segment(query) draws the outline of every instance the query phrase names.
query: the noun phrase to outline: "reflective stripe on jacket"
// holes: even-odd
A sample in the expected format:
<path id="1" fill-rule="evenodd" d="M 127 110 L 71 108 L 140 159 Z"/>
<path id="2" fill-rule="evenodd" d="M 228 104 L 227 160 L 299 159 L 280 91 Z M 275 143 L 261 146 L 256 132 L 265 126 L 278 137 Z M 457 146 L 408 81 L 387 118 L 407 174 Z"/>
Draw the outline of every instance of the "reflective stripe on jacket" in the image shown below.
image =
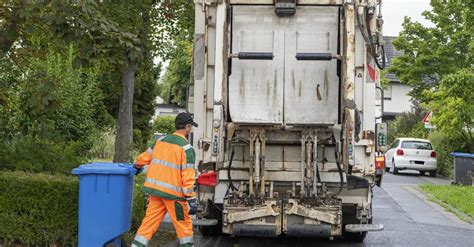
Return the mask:
<path id="1" fill-rule="evenodd" d="M 181 200 L 195 196 L 194 189 L 195 178 L 196 174 L 195 169 L 195 154 L 194 150 L 185 137 L 177 132 L 172 135 L 168 135 L 158 140 L 144 152 L 140 154 L 135 164 L 139 166 L 149 165 L 144 191 L 147 193 L 164 198 Z"/>

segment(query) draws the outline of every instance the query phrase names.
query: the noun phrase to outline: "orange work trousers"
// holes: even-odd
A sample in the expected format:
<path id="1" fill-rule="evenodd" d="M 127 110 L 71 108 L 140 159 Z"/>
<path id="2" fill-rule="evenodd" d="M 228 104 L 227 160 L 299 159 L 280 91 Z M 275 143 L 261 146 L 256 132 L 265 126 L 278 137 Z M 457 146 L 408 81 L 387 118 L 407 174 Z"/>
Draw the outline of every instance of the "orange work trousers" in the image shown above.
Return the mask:
<path id="1" fill-rule="evenodd" d="M 160 225 L 167 212 L 168 212 L 174 226 L 180 246 L 193 246 L 193 239 L 192 220 L 188 213 L 189 211 L 189 207 L 186 201 L 182 201 L 167 199 L 150 195 L 149 198 L 149 204 L 144 218 L 137 232 L 137 234 L 133 242 L 132 247 L 135 246 L 139 247 L 148 245 L 148 243 L 152 238 Z"/>

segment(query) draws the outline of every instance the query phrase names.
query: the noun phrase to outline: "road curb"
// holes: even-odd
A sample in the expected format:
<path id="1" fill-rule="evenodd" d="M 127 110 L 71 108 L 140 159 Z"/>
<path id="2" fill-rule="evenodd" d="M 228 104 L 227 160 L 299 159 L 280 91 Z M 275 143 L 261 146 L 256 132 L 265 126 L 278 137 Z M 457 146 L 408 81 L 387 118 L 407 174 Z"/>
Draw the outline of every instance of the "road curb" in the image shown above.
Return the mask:
<path id="1" fill-rule="evenodd" d="M 430 200 L 424 192 L 419 189 L 418 185 L 403 185 L 402 187 L 417 197 L 422 200 L 436 210 L 441 213 L 453 222 L 459 224 L 461 224 L 465 226 L 474 226 L 470 223 L 466 222 L 462 220 L 457 216 L 453 213 L 446 210 L 444 207 L 437 203 Z M 459 212 L 460 211 L 447 205 L 449 209 L 455 211 L 455 212 Z"/>

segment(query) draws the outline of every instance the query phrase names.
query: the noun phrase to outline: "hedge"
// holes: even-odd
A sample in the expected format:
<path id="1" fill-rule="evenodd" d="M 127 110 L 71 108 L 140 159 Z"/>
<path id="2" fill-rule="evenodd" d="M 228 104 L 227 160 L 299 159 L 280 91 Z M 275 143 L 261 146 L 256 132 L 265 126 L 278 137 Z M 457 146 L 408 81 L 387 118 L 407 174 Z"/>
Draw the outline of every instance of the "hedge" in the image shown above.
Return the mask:
<path id="1" fill-rule="evenodd" d="M 77 246 L 78 179 L 74 176 L 40 174 L 36 173 L 2 171 L 0 174 L 0 245 L 4 244 L 8 246 L 16 244 L 25 244 L 29 246 L 46 246 L 50 245 L 67 246 Z M 146 199 L 140 191 L 142 185 L 143 177 L 141 177 L 135 181 L 134 205 L 133 210 L 132 227 L 131 231 L 135 232 L 145 212 Z"/>
<path id="2" fill-rule="evenodd" d="M 84 156 L 83 146 L 83 142 L 56 142 L 44 139 L 39 139 L 26 136 L 21 136 L 8 141 L 4 140 L 0 141 L 0 169 L 5 170 L 48 173 L 52 174 L 61 173 L 65 175 L 70 174 L 70 171 L 78 165 L 87 161 L 87 157 Z"/>

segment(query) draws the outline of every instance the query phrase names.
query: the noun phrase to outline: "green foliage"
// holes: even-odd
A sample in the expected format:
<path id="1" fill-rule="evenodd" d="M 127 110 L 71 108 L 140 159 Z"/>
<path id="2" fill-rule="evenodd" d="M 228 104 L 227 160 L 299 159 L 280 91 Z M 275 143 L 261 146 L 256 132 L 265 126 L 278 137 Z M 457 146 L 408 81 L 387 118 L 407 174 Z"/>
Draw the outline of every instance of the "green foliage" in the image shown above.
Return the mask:
<path id="1" fill-rule="evenodd" d="M 192 42 L 194 35 L 194 2 L 187 0 L 173 0 L 171 1 L 167 0 L 165 1 L 161 1 L 156 9 L 158 18 L 154 19 L 154 28 L 155 26 L 153 41 L 155 46 L 161 48 L 156 50 L 156 55 L 157 55 L 165 60 L 175 59 L 176 51 L 180 49 L 179 41 L 183 41 Z"/>
<path id="2" fill-rule="evenodd" d="M 161 70 L 161 65 L 157 66 L 153 64 L 153 60 L 150 56 L 150 58 L 142 61 L 139 66 L 136 77 L 134 95 L 133 109 L 134 143 L 134 148 L 142 151 L 145 147 L 147 142 L 153 133 L 152 126 L 152 118 L 155 112 L 156 104 L 156 98 L 159 92 L 158 87 L 158 82 Z"/>
<path id="3" fill-rule="evenodd" d="M 115 135 L 113 130 L 109 130 L 98 133 L 94 138 L 95 141 L 94 141 L 93 145 L 90 150 L 90 155 L 92 158 L 104 160 L 112 160 L 113 156 Z"/>
<path id="4" fill-rule="evenodd" d="M 424 184 L 419 186 L 422 190 L 428 193 L 429 197 L 433 198 L 449 205 L 459 210 L 470 217 L 474 219 L 474 187 L 468 186 L 439 185 L 428 184 Z"/>
<path id="5" fill-rule="evenodd" d="M 409 137 L 414 138 L 427 138 L 428 132 L 424 127 L 424 125 L 422 121 L 427 112 L 426 110 L 418 106 L 415 101 L 415 105 L 410 113 L 404 113 L 396 118 L 395 120 L 388 123 L 388 143 L 391 143 L 397 138 Z"/>
<path id="6" fill-rule="evenodd" d="M 162 5 L 161 13 L 164 17 L 161 23 L 166 28 L 167 32 L 162 34 L 162 38 L 165 48 L 157 53 L 166 60 L 171 59 L 166 72 L 161 82 L 160 96 L 167 102 L 171 103 L 175 103 L 181 106 L 185 106 L 187 87 L 189 84 L 191 75 L 192 53 L 192 45 L 194 34 L 194 2 L 185 0 L 178 0 L 174 1 L 165 1 Z"/>
<path id="7" fill-rule="evenodd" d="M 29 246 L 47 246 L 51 244 L 57 244 L 61 246 L 67 246 L 76 245 L 77 237 L 77 216 L 78 208 L 77 204 L 78 190 L 78 183 L 75 177 L 60 176 L 58 175 L 54 176 L 41 174 L 32 174 L 20 172 L 0 172 L 0 220 L 0 241 L 8 245 L 15 243 L 23 243 Z"/>
<path id="8" fill-rule="evenodd" d="M 472 66 L 473 62 L 473 53 L 472 36 L 474 32 L 474 23 L 472 1 L 468 0 L 452 1 L 432 0 L 431 4 L 433 11 L 426 11 L 422 14 L 435 25 L 432 27 L 426 27 L 417 22 L 412 22 L 407 16 L 403 24 L 403 29 L 400 33 L 399 37 L 393 42 L 396 48 L 404 53 L 403 55 L 395 58 L 388 71 L 395 74 L 399 79 L 412 87 L 411 95 L 422 103 L 428 100 L 423 95 L 424 90 L 437 90 L 438 86 L 438 82 L 444 79 L 444 77 L 464 68 L 468 68 Z"/>
<path id="9" fill-rule="evenodd" d="M 15 170 L 37 172 L 58 173 L 69 174 L 72 169 L 85 161 L 86 157 L 82 155 L 81 150 L 82 143 L 70 141 L 71 142 L 56 142 L 45 139 L 40 139 L 30 136 L 21 136 L 8 141 L 0 142 L 0 170 Z"/>
<path id="10" fill-rule="evenodd" d="M 133 208 L 132 213 L 132 219 L 130 233 L 136 233 L 136 232 L 140 226 L 143 219 L 145 215 L 147 206 L 148 206 L 148 196 L 142 192 L 142 189 L 146 178 L 146 174 L 141 174 L 135 177 L 134 186 Z"/>
<path id="11" fill-rule="evenodd" d="M 474 152 L 474 139 L 473 135 L 474 127 L 474 74 L 472 69 L 465 69 L 446 76 L 440 82 L 437 90 L 426 90 L 423 95 L 430 100 L 426 105 L 435 112 L 431 120 L 433 125 L 437 126 L 438 129 L 446 135 L 458 139 L 463 140 L 462 144 L 457 146 L 457 151 L 470 152 Z"/>
<path id="12" fill-rule="evenodd" d="M 0 172 L 0 222 L 0 242 L 9 246 L 15 244 L 25 244 L 29 246 L 77 246 L 78 192 L 78 180 L 75 176 L 49 175 L 37 173 L 13 172 Z M 141 175 L 136 177 L 134 184 L 132 226 L 129 235 L 136 232 L 145 214 L 147 198 L 141 191 L 145 177 Z"/>
<path id="13" fill-rule="evenodd" d="M 427 109 L 433 111 L 432 123 L 437 129 L 429 136 L 438 154 L 438 169 L 440 173 L 449 174 L 451 170 L 451 160 L 448 155 L 452 151 L 474 152 L 474 139 L 472 135 L 474 118 L 474 98 L 472 93 L 474 89 L 473 60 L 474 9 L 470 0 L 453 1 L 431 0 L 432 11 L 426 11 L 422 14 L 435 25 L 431 27 L 426 27 L 417 22 L 412 22 L 409 18 L 405 18 L 403 29 L 398 37 L 394 42 L 395 47 L 404 54 L 394 59 L 389 71 L 395 74 L 402 82 L 412 86 L 411 95 Z M 403 133 L 410 132 L 411 137 L 415 137 L 421 133 L 421 125 L 411 124 L 403 124 L 403 116 L 396 124 L 411 126 L 411 128 L 401 128 Z M 413 120 L 418 123 L 419 118 Z"/>
<path id="14" fill-rule="evenodd" d="M 1 74 L 0 78 L 10 79 L 10 83 L 7 88 L 8 102 L 4 110 L 5 127 L 3 139 L 7 142 L 15 139 L 19 140 L 28 137 L 46 142 L 55 142 L 61 145 L 72 141 L 77 147 L 80 154 L 86 154 L 93 141 L 92 136 L 103 128 L 107 122 L 108 115 L 105 111 L 102 94 L 98 87 L 98 71 L 100 71 L 100 64 L 91 68 L 74 68 L 73 62 L 76 56 L 74 48 L 70 46 L 63 53 L 50 46 L 47 52 L 42 51 L 43 47 L 43 38 L 34 39 L 35 44 L 30 46 L 31 52 L 41 56 L 24 57 L 18 65 L 12 65 L 12 69 L 21 70 L 17 75 L 17 72 Z"/>
<path id="15" fill-rule="evenodd" d="M 176 131 L 175 124 L 175 117 L 169 116 L 162 116 L 156 118 L 153 124 L 153 130 L 158 133 L 171 134 L 175 132 Z"/>
<path id="16" fill-rule="evenodd" d="M 176 50 L 174 54 L 174 58 L 171 60 L 167 70 L 162 80 L 163 87 L 161 93 L 162 98 L 167 102 L 172 102 L 185 107 L 187 87 L 189 83 L 191 75 L 192 51 L 192 43 L 187 41 L 180 41 Z"/>
<path id="17" fill-rule="evenodd" d="M 429 135 L 429 139 L 431 142 L 434 149 L 437 153 L 437 172 L 446 176 L 450 177 L 452 173 L 453 169 L 453 158 L 449 155 L 451 152 L 458 151 L 459 146 L 462 145 L 462 140 L 456 139 L 455 137 L 447 135 L 447 134 L 440 131 L 435 131 Z"/>

